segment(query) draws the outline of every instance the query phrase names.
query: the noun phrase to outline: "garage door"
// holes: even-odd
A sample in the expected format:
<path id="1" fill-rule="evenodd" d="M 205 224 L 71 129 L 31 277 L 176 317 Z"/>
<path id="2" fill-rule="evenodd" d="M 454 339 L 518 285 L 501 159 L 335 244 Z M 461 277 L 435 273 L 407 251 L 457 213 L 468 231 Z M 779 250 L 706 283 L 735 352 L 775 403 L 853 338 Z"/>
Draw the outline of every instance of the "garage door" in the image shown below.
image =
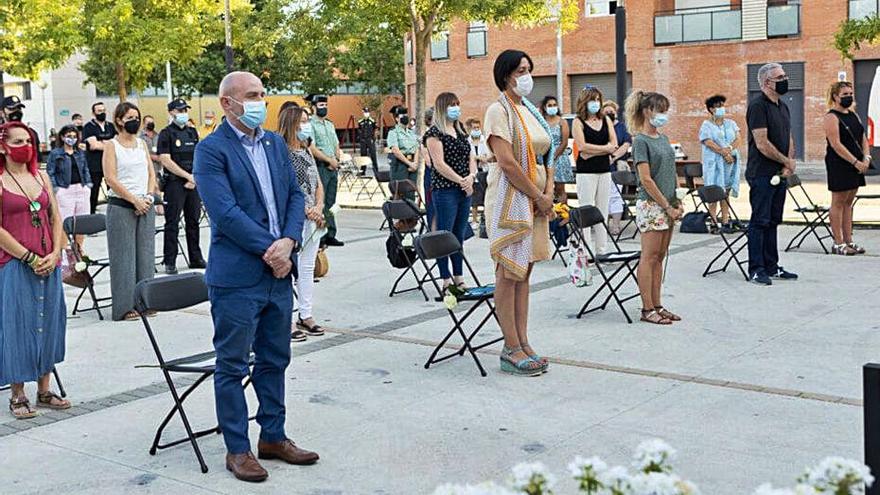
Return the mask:
<path id="1" fill-rule="evenodd" d="M 555 76 L 543 76 L 539 77 L 534 77 L 534 87 L 529 99 L 531 101 L 537 106 L 545 96 L 551 95 L 555 96 L 557 92 L 556 81 L 557 80 Z"/>
<path id="2" fill-rule="evenodd" d="M 613 100 L 622 106 L 624 101 L 619 100 L 617 96 L 616 85 L 616 73 L 600 73 L 598 74 L 583 74 L 570 76 L 570 84 L 571 92 L 569 109 L 575 109 L 578 97 L 585 85 L 590 84 L 599 88 L 602 93 L 605 100 Z M 632 72 L 627 72 L 627 87 L 632 89 Z"/>

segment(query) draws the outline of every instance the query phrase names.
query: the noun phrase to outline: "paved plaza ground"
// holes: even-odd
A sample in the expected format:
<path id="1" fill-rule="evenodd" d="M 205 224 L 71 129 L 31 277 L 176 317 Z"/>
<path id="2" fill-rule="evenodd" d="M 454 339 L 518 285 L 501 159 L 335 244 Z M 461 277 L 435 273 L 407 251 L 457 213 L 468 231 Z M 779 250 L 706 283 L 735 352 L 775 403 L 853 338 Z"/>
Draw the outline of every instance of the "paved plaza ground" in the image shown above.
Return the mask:
<path id="1" fill-rule="evenodd" d="M 158 369 L 135 367 L 156 362 L 140 322 L 101 322 L 91 313 L 69 319 L 67 360 L 58 367 L 75 408 L 20 422 L 0 413 L 0 493 L 130 494 L 273 493 L 313 495 L 350 494 L 425 494 L 441 483 L 503 479 L 513 464 L 539 459 L 564 479 L 568 462 L 576 455 L 598 455 L 613 463 L 628 463 L 633 448 L 642 440 L 660 436 L 679 450 L 678 471 L 710 495 L 745 495 L 762 483 L 791 484 L 806 466 L 830 454 L 862 459 L 861 365 L 880 360 L 880 319 L 876 316 L 880 270 L 880 230 L 859 230 L 856 239 L 872 253 L 863 257 L 825 256 L 809 241 L 801 252 L 782 254 L 782 265 L 800 274 L 800 281 L 765 287 L 749 285 L 734 271 L 702 279 L 703 268 L 722 246 L 719 236 L 675 234 L 665 289 L 665 304 L 685 318 L 670 328 L 627 322 L 615 307 L 577 320 L 574 315 L 593 289 L 572 287 L 559 260 L 535 267 L 529 326 L 535 348 L 552 359 L 551 372 L 539 378 L 516 378 L 499 373 L 497 345 L 479 354 L 490 374 L 481 378 L 469 357 L 423 369 L 431 347 L 444 336 L 451 323 L 439 304 L 412 293 L 389 298 L 387 294 L 398 272 L 387 264 L 378 211 L 345 209 L 339 214 L 340 236 L 347 244 L 329 251 L 330 273 L 316 287 L 315 314 L 329 334 L 293 346 L 293 360 L 287 372 L 288 435 L 304 447 L 318 451 L 323 459 L 311 468 L 264 462 L 271 476 L 263 485 L 242 484 L 224 469 L 222 437 L 212 435 L 199 440 L 211 471 L 203 475 L 188 444 L 150 456 L 147 451 L 158 422 L 173 404 Z M 152 321 L 168 354 L 176 356 L 210 350 L 212 330 L 207 304 L 188 310 L 158 315 Z M 213 387 L 207 386 L 187 402 L 191 419 L 200 428 L 214 425 Z M 482 280 L 489 281 L 492 269 L 486 240 L 468 240 L 465 250 Z M 104 237 L 87 240 L 93 256 L 105 252 Z M 787 242 L 798 227 L 784 226 L 779 239 Z M 559 493 L 573 493 L 574 483 L 563 480 Z M 487 339 L 501 334 L 492 324 L 481 336 Z M 169 435 L 183 433 L 178 421 L 174 420 Z M 640 304 L 634 300 L 626 305 L 634 316 Z M 250 435 L 255 442 L 259 431 L 253 424 Z M 98 290 L 110 290 L 105 277 Z"/>

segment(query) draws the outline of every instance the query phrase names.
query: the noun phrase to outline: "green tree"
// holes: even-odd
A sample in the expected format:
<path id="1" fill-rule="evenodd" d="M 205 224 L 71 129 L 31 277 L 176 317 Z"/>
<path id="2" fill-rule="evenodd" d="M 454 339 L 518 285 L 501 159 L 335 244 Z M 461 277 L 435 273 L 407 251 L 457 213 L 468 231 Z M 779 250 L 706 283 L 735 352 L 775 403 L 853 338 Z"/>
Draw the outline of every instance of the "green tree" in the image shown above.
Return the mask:
<path id="1" fill-rule="evenodd" d="M 129 91 L 145 89 L 157 69 L 169 61 L 176 64 L 184 64 L 198 57 L 210 41 L 211 25 L 219 23 L 222 3 L 209 0 L 90 0 L 83 12 L 85 39 L 85 48 L 88 58 L 81 66 L 89 82 L 106 91 L 113 87 L 121 100 L 126 100 Z"/>
<path id="2" fill-rule="evenodd" d="M 38 79 L 40 72 L 60 67 L 77 49 L 83 41 L 80 22 L 82 3 L 76 0 L 65 1 L 49 0 L 3 0 L 0 4 L 0 67 L 6 72 L 16 76 L 31 79 Z"/>
<path id="3" fill-rule="evenodd" d="M 854 56 L 854 52 L 860 49 L 863 43 L 874 45 L 880 42 L 880 15 L 875 15 L 867 18 L 847 20 L 841 23 L 835 36 L 833 45 L 841 54 L 844 58 L 852 60 Z"/>

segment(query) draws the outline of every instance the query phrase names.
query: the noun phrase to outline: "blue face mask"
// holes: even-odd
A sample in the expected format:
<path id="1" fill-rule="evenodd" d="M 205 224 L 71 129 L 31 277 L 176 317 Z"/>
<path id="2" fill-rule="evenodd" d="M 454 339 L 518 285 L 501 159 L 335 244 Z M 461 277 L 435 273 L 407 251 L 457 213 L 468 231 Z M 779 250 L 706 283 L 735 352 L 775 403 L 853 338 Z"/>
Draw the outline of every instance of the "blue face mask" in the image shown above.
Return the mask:
<path id="1" fill-rule="evenodd" d="M 446 112 L 449 119 L 455 121 L 459 119 L 461 114 L 461 111 L 460 106 L 451 106 L 449 107 L 448 107 Z"/>
<path id="2" fill-rule="evenodd" d="M 717 118 L 721 118 L 725 116 L 726 114 L 726 109 L 723 107 L 719 107 L 714 110 L 714 116 Z"/>
<path id="3" fill-rule="evenodd" d="M 179 113 L 174 116 L 174 119 L 175 123 L 182 127 L 186 125 L 188 122 L 189 118 L 188 113 L 183 112 L 185 113 Z"/>
<path id="4" fill-rule="evenodd" d="M 657 113 L 650 119 L 650 123 L 656 128 L 660 128 L 668 124 L 669 120 L 668 114 L 664 113 Z"/>
<path id="5" fill-rule="evenodd" d="M 554 106 L 555 107 L 548 107 L 546 108 L 546 112 L 548 116 L 555 116 L 558 114 L 559 108 Z"/>
<path id="6" fill-rule="evenodd" d="M 262 125 L 265 121 L 267 111 L 265 102 L 261 100 L 259 101 L 252 101 L 240 102 L 230 97 L 231 100 L 242 105 L 244 111 L 242 115 L 235 115 L 241 122 L 243 124 L 250 129 L 255 129 Z"/>
<path id="7" fill-rule="evenodd" d="M 593 101 L 588 102 L 587 108 L 589 113 L 592 114 L 597 114 L 601 108 L 601 103 L 598 101 L 593 100 Z"/>
<path id="8" fill-rule="evenodd" d="M 297 137 L 299 140 L 304 142 L 312 138 L 312 127 L 310 123 L 306 123 L 301 125 L 300 129 L 297 133 Z"/>

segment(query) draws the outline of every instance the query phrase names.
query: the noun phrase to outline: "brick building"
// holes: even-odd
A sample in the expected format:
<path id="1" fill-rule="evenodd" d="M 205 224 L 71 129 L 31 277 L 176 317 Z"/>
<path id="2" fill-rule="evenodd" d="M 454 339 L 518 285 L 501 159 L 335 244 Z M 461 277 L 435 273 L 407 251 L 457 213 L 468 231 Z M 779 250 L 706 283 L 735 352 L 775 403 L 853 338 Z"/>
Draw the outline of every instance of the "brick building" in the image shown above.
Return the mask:
<path id="1" fill-rule="evenodd" d="M 857 52 L 855 64 L 844 60 L 832 45 L 834 34 L 841 21 L 878 12 L 878 0 L 627 0 L 627 52 L 630 87 L 659 91 L 667 95 L 673 103 L 671 122 L 667 131 L 673 141 L 680 141 L 690 157 L 699 157 L 698 128 L 706 116 L 703 100 L 715 92 L 728 96 L 728 111 L 744 129 L 747 100 L 757 94 L 756 69 L 766 62 L 782 62 L 791 78 L 791 92 L 785 97 L 791 109 L 799 159 L 822 160 L 825 146 L 821 125 L 827 88 L 844 71 L 848 80 L 856 81 L 856 102 L 864 120 L 871 83 L 880 61 L 880 49 L 867 48 Z M 556 39 L 554 27 L 523 29 L 457 21 L 433 40 L 427 64 L 427 96 L 430 103 L 439 92 L 449 90 L 460 96 L 464 117 L 479 116 L 498 95 L 491 76 L 495 55 L 508 48 L 524 49 L 534 59 L 536 88 L 532 100 L 556 93 Z M 586 0 L 578 30 L 563 36 L 563 110 L 570 113 L 580 88 L 587 82 L 601 87 L 607 98 L 616 99 L 615 81 L 614 12 L 617 2 L 613 0 Z M 406 41 L 406 77 L 408 101 L 414 97 L 415 70 L 412 64 L 411 43 Z"/>

